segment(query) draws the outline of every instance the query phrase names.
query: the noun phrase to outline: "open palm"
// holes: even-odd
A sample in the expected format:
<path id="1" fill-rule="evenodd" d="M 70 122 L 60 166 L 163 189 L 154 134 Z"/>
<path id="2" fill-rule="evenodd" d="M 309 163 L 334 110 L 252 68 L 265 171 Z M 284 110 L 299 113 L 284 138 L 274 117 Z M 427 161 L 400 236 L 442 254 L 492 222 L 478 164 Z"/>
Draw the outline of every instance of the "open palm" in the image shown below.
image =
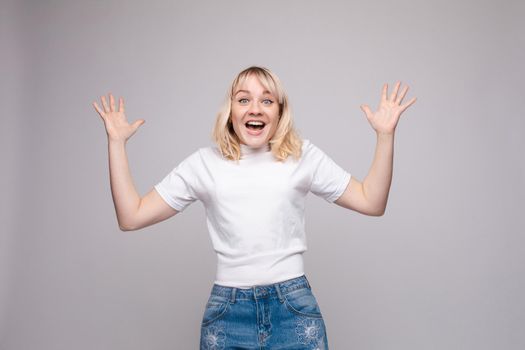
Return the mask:
<path id="1" fill-rule="evenodd" d="M 101 97 L 103 108 L 102 110 L 95 101 L 93 104 L 94 107 L 102 119 L 104 123 L 108 137 L 112 140 L 125 141 L 135 133 L 139 126 L 141 126 L 146 120 L 140 119 L 131 124 L 129 124 L 126 118 L 123 98 L 119 98 L 119 107 L 117 111 L 113 95 L 110 92 L 109 97 L 110 97 L 109 106 L 104 95 Z"/>
<path id="2" fill-rule="evenodd" d="M 374 130 L 379 134 L 393 134 L 397 125 L 401 114 L 411 105 L 417 100 L 414 96 L 407 104 L 400 105 L 408 90 L 408 86 L 405 87 L 400 95 L 397 95 L 400 87 L 400 82 L 398 81 L 395 86 L 394 90 L 390 96 L 390 98 L 387 98 L 387 94 L 388 84 L 384 83 L 380 103 L 376 112 L 372 112 L 368 105 L 362 105 L 360 106 Z"/>

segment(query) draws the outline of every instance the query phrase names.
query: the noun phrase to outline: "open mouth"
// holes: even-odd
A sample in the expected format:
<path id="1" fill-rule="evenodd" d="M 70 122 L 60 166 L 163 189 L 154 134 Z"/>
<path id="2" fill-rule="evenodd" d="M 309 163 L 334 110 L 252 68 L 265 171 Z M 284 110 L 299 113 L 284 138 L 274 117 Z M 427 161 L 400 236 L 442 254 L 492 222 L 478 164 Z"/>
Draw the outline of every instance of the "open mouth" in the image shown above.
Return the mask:
<path id="1" fill-rule="evenodd" d="M 245 125 L 248 129 L 256 131 L 260 131 L 260 130 L 264 129 L 265 125 L 266 125 L 264 122 L 260 121 L 250 121 L 245 124 Z"/>

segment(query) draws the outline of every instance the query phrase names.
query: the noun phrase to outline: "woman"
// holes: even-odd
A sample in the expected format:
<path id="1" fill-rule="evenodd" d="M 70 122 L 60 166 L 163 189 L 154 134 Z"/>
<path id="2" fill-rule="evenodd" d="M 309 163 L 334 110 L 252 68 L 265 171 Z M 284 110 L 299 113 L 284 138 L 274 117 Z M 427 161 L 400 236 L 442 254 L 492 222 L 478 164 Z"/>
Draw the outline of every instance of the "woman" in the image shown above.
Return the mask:
<path id="1" fill-rule="evenodd" d="M 239 73 L 230 86 L 226 100 L 216 120 L 212 136 L 217 146 L 201 148 L 183 160 L 142 199 L 134 188 L 126 158 L 125 143 L 143 123 L 142 119 L 130 124 L 125 119 L 123 98 L 119 100 L 118 111 L 111 93 L 109 103 L 102 97 L 103 110 L 95 102 L 94 107 L 104 121 L 108 137 L 111 187 L 119 225 L 122 230 L 137 230 L 164 220 L 182 211 L 197 199 L 205 204 L 210 237 L 218 258 L 217 272 L 201 323 L 200 349 L 242 349 L 261 348 L 328 349 L 327 333 L 320 309 L 304 271 L 302 253 L 307 250 L 304 223 L 304 204 L 307 193 L 311 192 L 326 200 L 367 215 L 381 216 L 385 211 L 392 173 L 394 132 L 401 113 L 416 100 L 400 105 L 409 87 L 398 96 L 399 81 L 388 99 L 385 83 L 378 109 L 374 114 L 367 105 L 360 106 L 377 135 L 376 153 L 370 171 L 363 182 L 358 181 L 308 140 L 302 140 L 295 131 L 287 97 L 277 76 L 266 68 L 252 66 Z"/>

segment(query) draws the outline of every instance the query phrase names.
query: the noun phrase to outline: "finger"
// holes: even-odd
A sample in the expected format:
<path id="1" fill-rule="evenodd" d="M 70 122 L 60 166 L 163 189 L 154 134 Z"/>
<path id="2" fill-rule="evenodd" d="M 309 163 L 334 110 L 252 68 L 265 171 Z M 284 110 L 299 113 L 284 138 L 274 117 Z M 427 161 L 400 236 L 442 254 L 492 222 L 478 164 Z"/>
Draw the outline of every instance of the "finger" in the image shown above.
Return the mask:
<path id="1" fill-rule="evenodd" d="M 124 113 L 124 102 L 122 96 L 119 100 L 119 112 Z"/>
<path id="2" fill-rule="evenodd" d="M 107 103 L 106 98 L 107 97 L 103 96 L 101 98 L 104 109 L 104 110 L 107 114 L 110 110 Z"/>
<path id="3" fill-rule="evenodd" d="M 409 87 L 407 86 L 406 85 L 402 92 L 400 96 L 398 96 L 395 102 L 397 103 L 395 104 L 400 104 L 405 96 L 407 92 Z"/>
<path id="4" fill-rule="evenodd" d="M 396 84 L 394 89 L 390 97 L 390 101 L 395 101 L 396 99 L 397 94 L 400 86 L 400 82 L 398 81 Z"/>
<path id="5" fill-rule="evenodd" d="M 406 109 L 411 105 L 416 102 L 417 98 L 413 97 L 415 98 L 413 98 L 406 104 L 402 106 L 401 107 L 401 112 L 402 112 Z"/>
<path id="6" fill-rule="evenodd" d="M 387 99 L 387 91 L 388 85 L 386 82 L 383 86 L 381 99 L 382 101 L 386 101 Z"/>
<path id="7" fill-rule="evenodd" d="M 132 127 L 135 129 L 139 129 L 137 128 L 141 126 L 141 125 L 145 123 L 145 120 L 141 119 L 137 120 L 132 124 Z"/>
<path id="8" fill-rule="evenodd" d="M 93 102 L 93 105 L 96 110 L 101 117 L 105 116 L 104 115 L 104 112 L 101 111 L 103 110 L 101 110 L 96 102 Z"/>
<path id="9" fill-rule="evenodd" d="M 110 94 L 110 111 L 113 112 L 115 111 L 115 101 L 113 96 L 110 92 L 109 96 Z"/>
<path id="10" fill-rule="evenodd" d="M 372 111 L 370 109 L 368 105 L 361 105 L 360 107 L 364 113 L 365 113 L 367 117 L 370 117 L 372 115 Z"/>

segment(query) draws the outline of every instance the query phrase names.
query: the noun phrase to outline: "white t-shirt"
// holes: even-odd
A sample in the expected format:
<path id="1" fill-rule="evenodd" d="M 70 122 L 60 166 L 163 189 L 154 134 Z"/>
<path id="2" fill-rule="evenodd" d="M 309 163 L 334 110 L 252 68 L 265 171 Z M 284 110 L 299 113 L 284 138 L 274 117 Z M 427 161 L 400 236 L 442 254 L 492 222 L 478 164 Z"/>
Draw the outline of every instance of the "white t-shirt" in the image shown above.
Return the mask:
<path id="1" fill-rule="evenodd" d="M 215 284 L 246 289 L 256 285 L 270 284 L 304 275 L 302 253 L 307 250 L 305 231 L 305 197 L 309 191 L 331 203 L 341 196 L 350 181 L 351 175 L 338 165 L 322 151 L 308 140 L 303 140 L 301 159 L 297 161 L 290 155 L 284 163 L 275 160 L 268 146 L 255 149 L 241 143 L 241 158 L 238 164 L 221 156 L 217 146 L 200 148 L 181 162 L 154 187 L 169 205 L 180 212 L 196 200 L 202 201 L 206 210 L 207 224 L 213 247 L 217 254 L 218 262 Z"/>

